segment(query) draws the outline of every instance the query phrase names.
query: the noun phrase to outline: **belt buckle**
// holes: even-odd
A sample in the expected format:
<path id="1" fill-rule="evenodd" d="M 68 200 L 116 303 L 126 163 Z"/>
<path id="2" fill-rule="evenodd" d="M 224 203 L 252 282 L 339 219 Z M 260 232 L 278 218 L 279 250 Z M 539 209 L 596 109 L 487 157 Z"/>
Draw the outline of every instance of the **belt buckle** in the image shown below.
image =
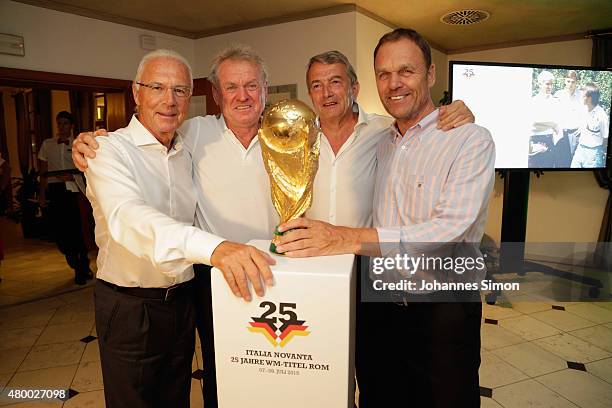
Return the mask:
<path id="1" fill-rule="evenodd" d="M 178 288 L 178 286 L 174 285 L 176 286 L 172 286 L 166 289 L 164 300 L 164 301 L 168 301 L 172 299 L 174 297 L 173 292 L 174 290 Z"/>

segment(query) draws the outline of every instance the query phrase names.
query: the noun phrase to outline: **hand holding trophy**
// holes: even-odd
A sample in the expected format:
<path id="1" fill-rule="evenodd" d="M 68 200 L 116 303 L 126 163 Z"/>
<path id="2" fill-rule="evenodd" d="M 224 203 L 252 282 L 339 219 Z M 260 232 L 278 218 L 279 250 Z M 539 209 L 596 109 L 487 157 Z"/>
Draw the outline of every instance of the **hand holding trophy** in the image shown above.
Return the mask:
<path id="1" fill-rule="evenodd" d="M 261 126 L 258 135 L 265 167 L 270 179 L 271 195 L 273 204 L 280 217 L 281 224 L 293 219 L 298 218 L 307 211 L 312 202 L 312 192 L 314 179 L 318 168 L 319 151 L 320 141 L 319 134 L 320 130 L 316 123 L 316 115 L 306 104 L 297 100 L 284 100 L 269 107 L 264 113 Z M 276 238 L 282 234 L 275 230 L 273 239 L 270 247 L 271 252 L 276 253 Z"/>

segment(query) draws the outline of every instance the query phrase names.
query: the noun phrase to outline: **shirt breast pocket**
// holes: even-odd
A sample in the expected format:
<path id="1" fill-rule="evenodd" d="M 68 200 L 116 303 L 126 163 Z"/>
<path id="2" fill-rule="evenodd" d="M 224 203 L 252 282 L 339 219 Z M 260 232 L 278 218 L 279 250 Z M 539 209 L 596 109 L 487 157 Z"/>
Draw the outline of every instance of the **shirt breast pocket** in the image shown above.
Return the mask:
<path id="1" fill-rule="evenodd" d="M 430 219 L 433 214 L 433 210 L 439 201 L 442 184 L 442 177 L 434 175 L 427 175 L 413 174 L 408 176 L 403 184 L 401 201 L 402 205 L 401 211 L 403 218 L 406 217 L 413 223 L 421 223 Z"/>

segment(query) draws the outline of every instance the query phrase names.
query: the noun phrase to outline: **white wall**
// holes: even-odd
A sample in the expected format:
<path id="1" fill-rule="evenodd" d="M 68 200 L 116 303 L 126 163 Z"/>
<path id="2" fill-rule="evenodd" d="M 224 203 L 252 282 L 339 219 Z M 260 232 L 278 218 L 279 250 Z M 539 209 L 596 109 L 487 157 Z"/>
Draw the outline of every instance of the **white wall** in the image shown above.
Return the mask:
<path id="1" fill-rule="evenodd" d="M 531 175 L 528 213 L 527 242 L 593 242 L 597 239 L 608 194 L 606 190 L 599 188 L 591 172 L 547 172 L 540 178 Z M 480 51 L 460 54 L 449 55 L 447 60 L 483 61 L 590 66 L 592 42 L 585 39 Z M 496 191 L 489 207 L 489 215 L 486 232 L 496 240 L 500 239 L 503 182 L 499 178 L 496 182 Z"/>
<path id="2" fill-rule="evenodd" d="M 385 115 L 387 114 L 379 98 L 376 86 L 373 64 L 373 51 L 381 36 L 392 30 L 392 28 L 360 13 L 356 13 L 356 48 L 357 58 L 353 63 L 360 82 L 360 92 L 358 100 L 362 107 L 367 111 Z"/>
<path id="3" fill-rule="evenodd" d="M 145 34 L 156 36 L 158 48 L 170 48 L 180 53 L 192 63 L 194 59 L 194 40 L 131 27 L 41 8 L 5 0 L 0 0 L 0 25 L 2 33 L 24 36 L 25 48 L 25 57 L 0 54 L 0 66 L 24 69 L 123 79 L 132 79 L 140 59 L 146 52 L 140 48 L 140 35 Z"/>
<path id="4" fill-rule="evenodd" d="M 356 57 L 355 32 L 355 12 L 345 13 L 244 30 L 195 40 L 195 77 L 208 77 L 211 60 L 219 51 L 233 43 L 241 43 L 253 47 L 262 57 L 268 66 L 270 75 L 270 85 L 282 85 L 298 83 L 298 93 L 297 97 L 303 101 L 310 103 L 308 95 L 305 77 L 306 66 L 310 57 L 322 52 L 335 49 L 341 51 L 353 62 Z"/>

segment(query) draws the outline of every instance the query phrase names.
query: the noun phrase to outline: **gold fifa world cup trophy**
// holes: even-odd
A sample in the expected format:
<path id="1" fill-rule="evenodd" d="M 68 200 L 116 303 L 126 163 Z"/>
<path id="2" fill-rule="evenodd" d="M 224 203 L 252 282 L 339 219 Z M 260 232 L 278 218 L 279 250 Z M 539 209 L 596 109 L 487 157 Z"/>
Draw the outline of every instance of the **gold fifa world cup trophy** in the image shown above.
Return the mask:
<path id="1" fill-rule="evenodd" d="M 308 210 L 312 203 L 313 185 L 318 166 L 320 139 L 315 113 L 303 102 L 296 100 L 284 100 L 269 107 L 264 113 L 260 129 L 258 133 L 264 164 L 269 176 L 272 202 L 280 217 L 280 224 L 298 218 Z M 270 251 L 276 253 L 276 241 L 281 234 L 275 229 Z"/>

